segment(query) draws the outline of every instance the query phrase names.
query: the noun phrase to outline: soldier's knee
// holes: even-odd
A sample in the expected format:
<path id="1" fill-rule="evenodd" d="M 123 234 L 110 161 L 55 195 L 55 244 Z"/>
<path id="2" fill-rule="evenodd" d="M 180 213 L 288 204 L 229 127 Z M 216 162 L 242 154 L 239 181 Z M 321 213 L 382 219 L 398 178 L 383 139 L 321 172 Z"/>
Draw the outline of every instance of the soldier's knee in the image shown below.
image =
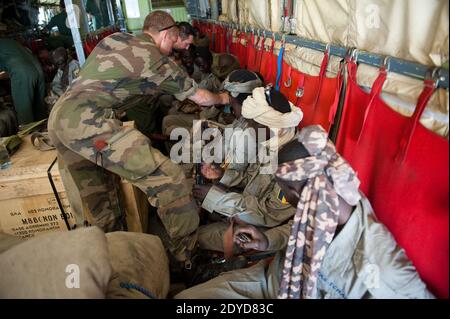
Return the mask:
<path id="1" fill-rule="evenodd" d="M 170 208 L 162 207 L 158 212 L 161 220 L 170 238 L 182 238 L 190 235 L 197 231 L 199 226 L 200 221 L 198 213 L 198 209 L 194 202 L 191 199 L 189 202 L 178 205 L 174 205 Z"/>
<path id="2" fill-rule="evenodd" d="M 163 133 L 167 135 L 171 135 L 170 134 L 175 127 L 177 127 L 177 124 L 179 116 L 175 115 L 168 115 L 163 118 L 162 127 Z"/>
<path id="3" fill-rule="evenodd" d="M 208 250 L 223 251 L 223 237 L 226 230 L 229 224 L 223 223 L 214 223 L 212 224 L 206 225 L 199 227 L 198 234 L 198 241 L 200 248 Z"/>

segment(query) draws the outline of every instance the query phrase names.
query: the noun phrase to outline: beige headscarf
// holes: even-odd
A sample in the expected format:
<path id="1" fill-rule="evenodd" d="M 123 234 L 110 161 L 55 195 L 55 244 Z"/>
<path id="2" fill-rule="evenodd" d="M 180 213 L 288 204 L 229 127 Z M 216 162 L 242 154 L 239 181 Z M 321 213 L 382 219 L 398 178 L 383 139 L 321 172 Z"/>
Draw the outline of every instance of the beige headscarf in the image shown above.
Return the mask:
<path id="1" fill-rule="evenodd" d="M 232 82 L 230 81 L 230 77 L 233 73 L 232 71 L 224 81 L 222 84 L 222 89 L 229 92 L 231 96 L 235 98 L 241 94 L 251 94 L 254 89 L 258 87 L 261 87 L 263 84 L 261 80 L 257 75 L 258 74 L 254 73 L 255 78 L 256 79 L 245 82 L 241 83 L 242 82 Z M 251 73 L 253 72 L 248 71 L 247 72 Z"/>

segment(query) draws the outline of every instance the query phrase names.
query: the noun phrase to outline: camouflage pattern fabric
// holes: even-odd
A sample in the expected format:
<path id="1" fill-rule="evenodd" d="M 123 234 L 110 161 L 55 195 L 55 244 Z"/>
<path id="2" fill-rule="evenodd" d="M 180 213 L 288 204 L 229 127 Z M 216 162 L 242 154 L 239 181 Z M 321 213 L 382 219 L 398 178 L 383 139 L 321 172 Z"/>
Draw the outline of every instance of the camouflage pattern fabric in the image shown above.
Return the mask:
<path id="1" fill-rule="evenodd" d="M 315 298 L 317 291 L 317 280 L 322 261 L 333 238 L 338 224 L 339 210 L 339 195 L 351 205 L 355 205 L 361 198 L 358 190 L 359 182 L 354 171 L 344 159 L 336 153 L 335 147 L 328 139 L 326 131 L 321 126 L 310 126 L 304 128 L 299 135 L 299 140 L 312 156 L 280 165 L 276 174 L 280 179 L 288 181 L 306 181 L 306 184 L 302 190 L 288 243 L 278 298 L 282 299 Z"/>
<path id="2" fill-rule="evenodd" d="M 120 215 L 114 202 L 115 192 L 105 179 L 110 175 L 119 176 L 129 181 L 146 193 L 150 204 L 158 209 L 158 214 L 170 238 L 166 246 L 179 261 L 189 261 L 189 256 L 196 244 L 196 231 L 199 225 L 198 208 L 191 195 L 191 188 L 188 184 L 181 169 L 151 146 L 150 140 L 136 129 L 123 126 L 116 117 L 145 96 L 161 93 L 173 94 L 178 100 L 183 100 L 195 93 L 197 86 L 176 63 L 161 54 L 151 38 L 145 34 L 138 37 L 123 33 L 116 33 L 102 40 L 90 55 L 82 69 L 79 76 L 55 105 L 49 117 L 49 134 L 57 149 L 59 157 L 63 159 L 79 190 L 83 201 L 96 221 L 97 226 L 108 232 L 122 229 Z"/>

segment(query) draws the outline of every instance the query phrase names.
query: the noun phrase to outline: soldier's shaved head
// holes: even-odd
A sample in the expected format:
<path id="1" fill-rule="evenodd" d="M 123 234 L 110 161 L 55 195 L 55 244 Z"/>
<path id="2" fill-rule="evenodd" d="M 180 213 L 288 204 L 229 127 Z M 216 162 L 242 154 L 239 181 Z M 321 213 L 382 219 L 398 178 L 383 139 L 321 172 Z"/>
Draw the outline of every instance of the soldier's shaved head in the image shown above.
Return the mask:
<path id="1" fill-rule="evenodd" d="M 175 21 L 172 16 L 168 13 L 163 11 L 157 10 L 159 11 L 154 11 L 147 15 L 144 22 L 143 31 L 147 31 L 151 33 L 158 33 L 165 30 L 169 30 L 170 34 L 178 36 L 179 31 Z"/>
<path id="2" fill-rule="evenodd" d="M 152 37 L 156 44 L 162 54 L 167 55 L 171 54 L 175 44 L 178 39 L 179 33 L 179 29 L 175 21 L 169 13 L 162 11 L 154 11 L 146 16 L 144 23 L 143 32 L 148 34 Z"/>

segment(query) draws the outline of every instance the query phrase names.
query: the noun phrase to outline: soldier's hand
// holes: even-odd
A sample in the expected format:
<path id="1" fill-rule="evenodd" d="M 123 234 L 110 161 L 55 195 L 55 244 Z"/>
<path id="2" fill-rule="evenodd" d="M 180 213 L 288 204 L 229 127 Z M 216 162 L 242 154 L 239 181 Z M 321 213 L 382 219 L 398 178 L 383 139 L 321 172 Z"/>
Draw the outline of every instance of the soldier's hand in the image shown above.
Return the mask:
<path id="1" fill-rule="evenodd" d="M 269 243 L 267 238 L 264 233 L 259 230 L 255 227 L 251 225 L 236 225 L 234 230 L 233 239 L 236 244 L 242 248 L 248 250 L 255 249 L 253 250 L 264 251 L 268 250 Z M 249 241 L 242 241 L 242 234 L 245 234 L 244 238 L 249 236 Z"/>
<path id="2" fill-rule="evenodd" d="M 196 200 L 202 203 L 208 193 L 212 186 L 212 184 L 208 184 L 210 185 L 194 185 L 193 188 L 193 195 Z"/>

